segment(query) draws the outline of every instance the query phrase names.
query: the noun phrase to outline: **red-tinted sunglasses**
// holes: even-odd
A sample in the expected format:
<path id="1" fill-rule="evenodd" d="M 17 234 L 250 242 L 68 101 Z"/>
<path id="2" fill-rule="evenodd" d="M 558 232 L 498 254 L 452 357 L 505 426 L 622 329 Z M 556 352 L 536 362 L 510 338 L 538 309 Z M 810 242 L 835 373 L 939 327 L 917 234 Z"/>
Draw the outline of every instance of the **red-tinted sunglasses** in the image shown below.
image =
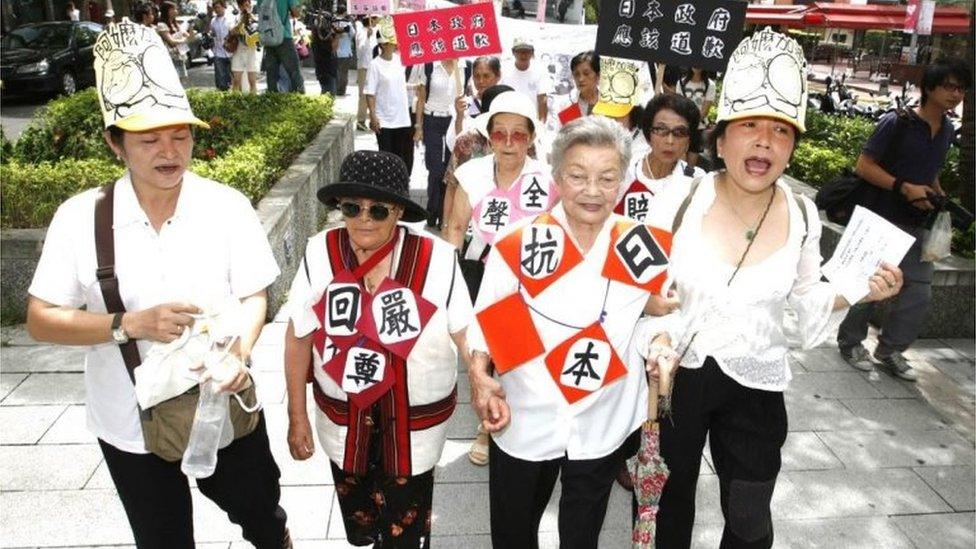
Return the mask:
<path id="1" fill-rule="evenodd" d="M 529 140 L 530 136 L 527 132 L 516 131 L 509 133 L 499 130 L 495 130 L 490 133 L 489 137 L 492 143 L 503 144 L 507 142 L 514 144 L 526 144 Z"/>

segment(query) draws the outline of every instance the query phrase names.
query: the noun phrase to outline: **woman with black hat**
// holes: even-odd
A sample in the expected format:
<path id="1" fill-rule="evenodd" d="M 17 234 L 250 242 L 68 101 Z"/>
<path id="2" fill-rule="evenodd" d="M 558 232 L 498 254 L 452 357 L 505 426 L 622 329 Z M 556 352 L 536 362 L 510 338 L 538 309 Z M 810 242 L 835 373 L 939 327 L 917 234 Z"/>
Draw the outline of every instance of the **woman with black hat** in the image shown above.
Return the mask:
<path id="1" fill-rule="evenodd" d="M 457 353 L 467 360 L 464 332 L 472 317 L 472 306 L 452 245 L 397 223 L 424 221 L 426 210 L 408 198 L 408 171 L 401 158 L 387 152 L 357 151 L 342 161 L 340 181 L 320 189 L 317 197 L 328 206 L 342 210 L 344 225 L 312 236 L 289 294 L 285 355 L 289 420 L 288 444 L 295 460 L 307 460 L 315 451 L 306 405 L 305 380 L 312 378 L 318 438 L 330 460 L 348 541 L 356 546 L 372 543 L 379 547 L 428 547 L 429 540 L 434 467 L 440 456 L 446 437 L 446 423 L 456 404 Z"/>

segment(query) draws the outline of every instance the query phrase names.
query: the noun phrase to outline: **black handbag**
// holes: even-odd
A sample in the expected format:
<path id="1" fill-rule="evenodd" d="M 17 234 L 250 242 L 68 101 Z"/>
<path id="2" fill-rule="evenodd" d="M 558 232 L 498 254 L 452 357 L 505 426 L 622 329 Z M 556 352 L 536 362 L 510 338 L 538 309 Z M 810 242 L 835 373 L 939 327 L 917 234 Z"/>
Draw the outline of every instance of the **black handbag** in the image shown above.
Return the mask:
<path id="1" fill-rule="evenodd" d="M 486 246 L 480 255 L 478 259 L 463 259 L 471 240 L 467 240 L 464 245 L 460 254 L 459 265 L 470 295 L 471 302 L 475 303 L 484 274 L 485 260 L 492 246 Z"/>

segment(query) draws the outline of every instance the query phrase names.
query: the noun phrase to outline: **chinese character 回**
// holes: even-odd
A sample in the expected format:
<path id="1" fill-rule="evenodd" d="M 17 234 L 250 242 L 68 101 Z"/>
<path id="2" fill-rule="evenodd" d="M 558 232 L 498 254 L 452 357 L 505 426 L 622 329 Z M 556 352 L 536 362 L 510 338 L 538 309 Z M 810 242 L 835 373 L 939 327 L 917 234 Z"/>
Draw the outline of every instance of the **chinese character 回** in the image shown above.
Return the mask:
<path id="1" fill-rule="evenodd" d="M 678 32 L 672 35 L 671 42 L 671 50 L 679 54 L 686 55 L 691 55 L 690 38 L 690 32 L 685 31 L 683 32 Z"/>
<path id="2" fill-rule="evenodd" d="M 595 370 L 591 362 L 600 358 L 598 353 L 593 352 L 594 345 L 593 341 L 587 341 L 587 346 L 586 351 L 575 353 L 573 357 L 577 360 L 571 366 L 562 372 L 562 375 L 570 375 L 575 376 L 575 385 L 579 387 L 581 378 L 590 378 L 599 381 L 600 377 Z"/>
<path id="3" fill-rule="evenodd" d="M 389 336 L 400 337 L 405 334 L 419 333 L 419 328 L 410 324 L 410 318 L 411 310 L 408 306 L 403 296 L 403 290 L 395 290 L 387 293 L 381 296 L 382 309 L 381 316 L 381 325 L 379 329 L 380 334 Z"/>
<path id="4" fill-rule="evenodd" d="M 327 323 L 331 334 L 350 334 L 356 331 L 355 326 L 358 320 L 360 307 L 360 290 L 353 285 L 335 287 L 328 292 L 328 316 Z"/>
<path id="5" fill-rule="evenodd" d="M 644 48 L 657 50 L 658 48 L 660 32 L 656 28 L 652 29 L 645 28 L 642 29 L 641 35 L 640 46 Z"/>
<path id="6" fill-rule="evenodd" d="M 559 258 L 555 256 L 560 246 L 549 227 L 544 229 L 534 226 L 526 228 L 531 232 L 531 238 L 529 243 L 523 245 L 521 266 L 526 273 L 534 277 L 544 274 L 548 275 L 553 273 L 558 266 Z M 544 236 L 540 242 L 539 236 L 544 230 Z"/>
<path id="7" fill-rule="evenodd" d="M 702 49 L 702 53 L 703 57 L 707 58 L 711 57 L 712 58 L 722 59 L 723 57 L 724 42 L 719 38 L 712 36 L 706 36 L 704 42 Z"/>
<path id="8" fill-rule="evenodd" d="M 628 47 L 632 44 L 632 39 L 630 35 L 631 27 L 625 24 L 620 24 L 617 29 L 614 38 L 612 39 L 612 43 Z"/>
<path id="9" fill-rule="evenodd" d="M 695 6 L 689 3 L 687 4 L 682 4 L 677 7 L 674 18 L 675 23 L 691 25 L 695 25 L 696 24 L 693 18 L 695 11 Z"/>
<path id="10" fill-rule="evenodd" d="M 357 386 L 375 384 L 380 380 L 374 379 L 380 364 L 379 355 L 374 352 L 358 352 L 353 356 L 355 374 L 345 376 L 354 381 Z"/>

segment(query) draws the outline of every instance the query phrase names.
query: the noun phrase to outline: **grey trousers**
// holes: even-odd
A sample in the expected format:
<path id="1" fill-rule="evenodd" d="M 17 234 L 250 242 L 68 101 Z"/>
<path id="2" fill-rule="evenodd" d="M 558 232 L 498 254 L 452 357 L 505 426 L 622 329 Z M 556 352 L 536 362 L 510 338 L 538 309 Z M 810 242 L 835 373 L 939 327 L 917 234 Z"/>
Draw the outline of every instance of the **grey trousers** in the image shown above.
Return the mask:
<path id="1" fill-rule="evenodd" d="M 924 229 L 900 227 L 917 239 L 899 266 L 903 270 L 904 284 L 899 294 L 891 300 L 887 307 L 887 312 L 882 323 L 876 356 L 883 357 L 895 352 L 905 351 L 917 338 L 922 325 L 926 320 L 931 305 L 932 295 L 931 286 L 934 269 L 933 263 L 921 261 L 921 242 L 924 235 Z M 853 305 L 838 329 L 838 347 L 849 348 L 861 343 L 867 337 L 868 323 L 874 310 L 875 303 Z"/>

